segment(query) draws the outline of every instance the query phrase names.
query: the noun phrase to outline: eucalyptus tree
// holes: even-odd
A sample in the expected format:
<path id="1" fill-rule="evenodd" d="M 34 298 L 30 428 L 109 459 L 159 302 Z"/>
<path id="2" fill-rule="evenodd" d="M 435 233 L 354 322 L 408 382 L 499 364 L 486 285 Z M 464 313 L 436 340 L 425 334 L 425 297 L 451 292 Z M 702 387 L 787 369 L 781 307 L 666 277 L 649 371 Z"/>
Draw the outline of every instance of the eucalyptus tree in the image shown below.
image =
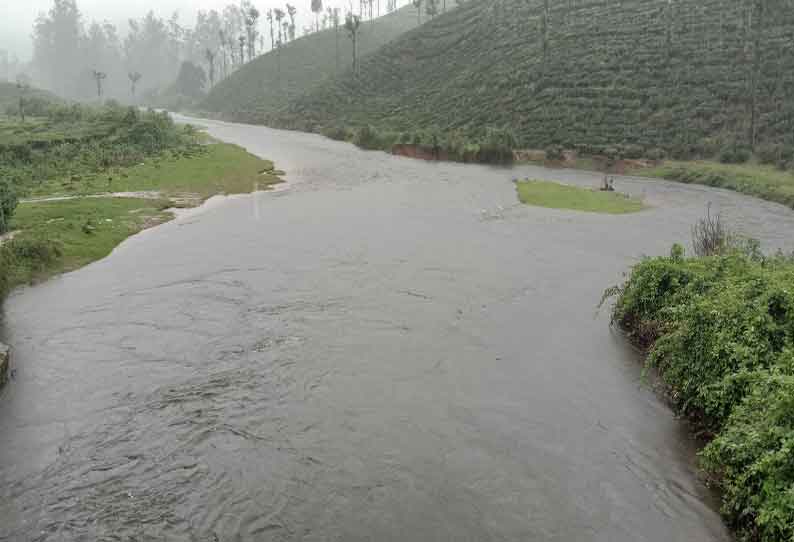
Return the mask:
<path id="1" fill-rule="evenodd" d="M 412 5 L 416 8 L 417 12 L 418 20 L 418 24 L 421 25 L 421 18 L 422 6 L 423 0 L 412 0 Z"/>
<path id="2" fill-rule="evenodd" d="M 323 9 L 323 5 L 322 0 L 311 0 L 311 11 L 315 14 L 316 30 L 319 31 L 319 14 Z"/>
<path id="3" fill-rule="evenodd" d="M 136 94 L 137 85 L 141 78 L 142 78 L 142 74 L 136 71 L 132 71 L 128 73 L 128 78 L 130 82 L 131 86 L 131 94 L 134 98 Z"/>
<path id="4" fill-rule="evenodd" d="M 269 22 L 271 42 L 271 49 L 275 49 L 275 36 L 273 24 L 274 20 L 273 10 L 269 8 L 266 14 L 266 18 Z"/>
<path id="5" fill-rule="evenodd" d="M 352 42 L 353 56 L 353 72 L 355 77 L 358 77 L 359 73 L 358 44 L 359 34 L 361 23 L 361 17 L 353 14 L 349 12 L 346 17 L 345 25 L 348 35 Z"/>
<path id="6" fill-rule="evenodd" d="M 208 64 L 208 72 L 210 89 L 214 86 L 215 74 L 215 63 L 216 53 L 211 50 L 212 49 L 207 48 L 204 54 Z"/>
<path id="7" fill-rule="evenodd" d="M 103 90 L 102 87 L 103 81 L 107 78 L 107 74 L 104 72 L 96 70 L 92 70 L 92 77 L 95 81 L 97 90 L 97 98 L 101 98 Z"/>
<path id="8" fill-rule="evenodd" d="M 247 38 L 249 62 L 256 56 L 256 39 L 258 35 L 257 26 L 260 15 L 259 9 L 247 3 L 246 2 L 243 17 Z"/>
<path id="9" fill-rule="evenodd" d="M 340 25 L 339 8 L 334 8 L 330 11 L 331 15 L 331 19 L 335 34 L 336 63 L 336 72 L 339 72 L 340 59 L 339 44 L 339 29 Z"/>
<path id="10" fill-rule="evenodd" d="M 245 50 L 246 38 L 243 34 L 238 37 L 239 48 L 240 52 L 240 65 L 242 66 L 245 62 Z"/>
<path id="11" fill-rule="evenodd" d="M 16 82 L 16 86 L 18 91 L 19 97 L 19 113 L 22 124 L 26 121 L 25 111 L 25 94 L 30 90 L 30 85 L 26 79 L 22 77 L 18 76 Z"/>
<path id="12" fill-rule="evenodd" d="M 287 13 L 290 19 L 289 30 L 289 40 L 291 41 L 295 39 L 296 26 L 295 23 L 296 7 L 288 3 L 287 2 L 286 7 Z"/>

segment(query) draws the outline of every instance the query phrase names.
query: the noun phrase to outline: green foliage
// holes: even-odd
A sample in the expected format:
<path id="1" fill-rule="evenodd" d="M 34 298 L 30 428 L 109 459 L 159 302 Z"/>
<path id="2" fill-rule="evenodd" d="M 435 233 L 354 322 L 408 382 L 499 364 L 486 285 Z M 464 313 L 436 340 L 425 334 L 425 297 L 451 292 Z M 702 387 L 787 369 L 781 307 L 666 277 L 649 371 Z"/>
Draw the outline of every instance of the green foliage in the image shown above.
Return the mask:
<path id="1" fill-rule="evenodd" d="M 50 266 L 56 263 L 62 257 L 62 249 L 59 243 L 51 239 L 36 236 L 27 238 L 15 238 L 0 245 L 0 300 L 4 297 L 10 289 L 21 284 L 28 283 Z"/>
<path id="2" fill-rule="evenodd" d="M 723 164 L 715 162 L 668 162 L 656 167 L 639 170 L 643 176 L 664 178 L 686 183 L 694 183 L 734 190 L 750 195 L 776 202 L 794 208 L 794 172 L 788 171 L 782 171 L 777 168 L 750 163 L 746 164 Z"/>
<path id="3" fill-rule="evenodd" d="M 559 145 L 552 145 L 547 147 L 545 153 L 546 160 L 557 162 L 563 161 L 565 157 L 564 154 L 564 149 Z"/>
<path id="4" fill-rule="evenodd" d="M 0 234 L 4 234 L 8 231 L 8 227 L 18 202 L 16 192 L 9 178 L 4 177 L 0 177 Z"/>
<path id="5" fill-rule="evenodd" d="M 625 285 L 610 292 L 619 294 L 612 319 L 623 327 L 634 341 L 649 348 L 648 365 L 657 369 L 679 411 L 693 418 L 714 439 L 702 453 L 703 465 L 724 490 L 723 513 L 744 539 L 774 542 L 794 539 L 794 353 L 794 257 L 761 257 L 757 243 L 750 243 L 728 253 L 702 258 L 683 259 L 680 248 L 675 248 L 669 258 L 648 258 L 635 267 Z"/>
<path id="6" fill-rule="evenodd" d="M 720 151 L 719 160 L 721 163 L 728 164 L 743 164 L 749 161 L 752 156 L 752 153 L 750 149 L 736 144 L 732 144 L 727 146 Z"/>
<path id="7" fill-rule="evenodd" d="M 551 182 L 535 180 L 529 180 L 516 183 L 519 200 L 523 203 L 530 205 L 560 209 L 611 214 L 622 214 L 640 211 L 644 208 L 642 201 L 614 192 L 599 191 Z"/>
<path id="8" fill-rule="evenodd" d="M 702 453 L 703 466 L 720 476 L 725 492 L 723 510 L 732 523 L 746 538 L 768 541 L 785 541 L 794 539 L 794 374 L 794 355 L 790 351 L 779 357 L 778 366 L 771 370 L 757 371 L 746 376 L 750 384 L 750 391 L 745 398 L 735 409 L 724 431 L 708 445 Z"/>

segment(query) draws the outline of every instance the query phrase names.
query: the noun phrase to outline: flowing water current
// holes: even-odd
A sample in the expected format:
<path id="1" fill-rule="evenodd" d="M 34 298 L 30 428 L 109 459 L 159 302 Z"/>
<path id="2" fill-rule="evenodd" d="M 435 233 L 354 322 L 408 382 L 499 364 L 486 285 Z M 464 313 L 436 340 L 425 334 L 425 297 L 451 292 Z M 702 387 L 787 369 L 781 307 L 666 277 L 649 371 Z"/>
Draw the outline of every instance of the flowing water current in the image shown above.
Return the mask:
<path id="1" fill-rule="evenodd" d="M 794 213 L 782 207 L 724 191 L 644 179 L 617 178 L 616 189 L 644 197 L 651 209 L 626 216 L 585 214 L 518 205 L 511 179 L 530 176 L 596 187 L 599 175 L 522 166 L 510 169 L 412 160 L 364 150 L 313 135 L 203 120 L 212 135 L 274 160 L 289 182 L 272 192 L 212 201 L 203 208 L 129 239 L 104 260 L 12 295 L 5 304 L 3 339 L 14 346 L 14 379 L 0 393 L 0 540 L 351 541 L 728 541 L 714 497 L 698 478 L 695 442 L 643 378 L 639 358 L 596 308 L 604 289 L 619 282 L 628 268 L 642 256 L 667 253 L 673 241 L 687 241 L 691 225 L 711 202 L 737 230 L 761 239 L 767 249 L 793 249 Z"/>

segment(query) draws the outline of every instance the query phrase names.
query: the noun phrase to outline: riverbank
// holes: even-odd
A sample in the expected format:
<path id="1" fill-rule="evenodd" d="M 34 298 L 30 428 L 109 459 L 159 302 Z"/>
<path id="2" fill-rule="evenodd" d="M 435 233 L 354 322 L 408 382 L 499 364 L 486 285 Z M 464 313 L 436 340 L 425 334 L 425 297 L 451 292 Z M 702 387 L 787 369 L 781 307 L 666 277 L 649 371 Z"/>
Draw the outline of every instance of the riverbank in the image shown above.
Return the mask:
<path id="1" fill-rule="evenodd" d="M 79 195 L 71 195 L 62 178 L 49 179 L 32 193 L 43 201 L 31 200 L 21 202 L 10 224 L 15 236 L 0 247 L 4 273 L 4 293 L 16 286 L 45 279 L 54 275 L 76 269 L 106 256 L 127 237 L 174 218 L 171 208 L 198 206 L 213 195 L 229 195 L 264 190 L 281 181 L 270 161 L 259 159 L 236 145 L 215 143 L 204 146 L 201 152 L 188 156 L 165 156 L 130 167 L 95 174 L 82 184 Z M 115 197 L 112 193 L 100 192 L 101 187 L 132 194 L 139 193 L 141 197 Z"/>
<path id="2" fill-rule="evenodd" d="M 106 256 L 127 237 L 173 218 L 171 208 L 197 207 L 212 196 L 245 193 L 266 189 L 280 181 L 272 162 L 258 158 L 241 147 L 212 140 L 192 126 L 177 126 L 168 115 L 151 111 L 143 112 L 110 104 L 101 108 L 51 103 L 41 106 L 40 116 L 21 121 L 0 117 L 0 191 L 4 234 L 0 243 L 0 299 L 16 286 L 46 279 L 56 274 L 73 270 Z"/>
<path id="3" fill-rule="evenodd" d="M 728 247 L 711 256 L 685 258 L 681 246 L 675 245 L 669 257 L 647 258 L 634 267 L 626 283 L 607 292 L 618 297 L 612 317 L 633 342 L 647 351 L 647 367 L 657 371 L 674 408 L 690 420 L 707 444 L 700 454 L 701 465 L 713 483 L 723 491 L 723 517 L 743 540 L 774 542 L 794 539 L 794 357 L 794 255 L 762 256 L 754 243 Z"/>

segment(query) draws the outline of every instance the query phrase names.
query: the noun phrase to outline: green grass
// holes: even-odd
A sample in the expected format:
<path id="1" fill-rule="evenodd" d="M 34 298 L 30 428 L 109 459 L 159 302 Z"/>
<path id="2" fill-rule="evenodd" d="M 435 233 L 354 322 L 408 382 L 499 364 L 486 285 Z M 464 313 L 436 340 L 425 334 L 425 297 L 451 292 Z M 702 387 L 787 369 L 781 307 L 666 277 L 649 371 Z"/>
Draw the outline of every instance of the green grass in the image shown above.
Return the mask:
<path id="1" fill-rule="evenodd" d="M 221 114 L 225 118 L 250 122 L 268 122 L 273 115 L 307 90 L 338 73 L 343 75 L 352 64 L 352 44 L 341 25 L 338 34 L 332 29 L 310 34 L 288 43 L 279 50 L 272 51 L 247 64 L 214 87 L 198 109 Z M 406 7 L 372 21 L 363 21 L 360 31 L 359 51 L 362 56 L 373 52 L 396 37 L 417 25 L 416 10 L 412 7 Z M 337 63 L 337 42 L 339 47 L 338 68 Z"/>
<path id="2" fill-rule="evenodd" d="M 530 180 L 516 183 L 519 200 L 524 204 L 559 209 L 598 213 L 615 214 L 623 214 L 637 212 L 645 208 L 641 201 L 615 192 L 599 191 L 545 181 Z"/>
<path id="3" fill-rule="evenodd" d="M 173 217 L 165 209 L 176 204 L 170 198 L 182 198 L 179 204 L 195 205 L 213 195 L 247 193 L 281 182 L 274 172 L 272 162 L 255 157 L 237 145 L 211 144 L 202 148 L 202 152 L 191 156 L 165 154 L 142 165 L 120 168 L 85 178 L 79 185 L 83 196 L 63 201 L 25 201 L 18 206 L 10 230 L 19 232 L 13 240 L 24 242 L 46 240 L 58 246 L 60 257 L 47 262 L 33 273 L 28 269 L 24 258 L 18 258 L 11 287 L 31 279 L 39 279 L 75 269 L 106 256 L 123 240 L 145 228 L 159 224 Z M 63 180 L 53 180 L 40 185 L 36 196 L 72 196 L 71 191 L 62 186 Z M 156 191 L 160 193 L 161 198 L 84 197 L 110 192 Z"/>
<path id="4" fill-rule="evenodd" d="M 281 181 L 274 173 L 274 167 L 271 161 L 260 159 L 236 145 L 221 143 L 213 143 L 202 147 L 196 153 L 175 155 L 167 151 L 161 156 L 148 159 L 141 164 L 126 168 L 115 168 L 99 173 L 87 173 L 76 179 L 72 177 L 60 177 L 48 180 L 31 191 L 31 196 L 38 197 L 55 195 L 92 194 L 111 192 L 160 191 L 166 197 L 194 193 L 201 201 L 217 194 L 231 194 L 246 193 L 265 188 Z"/>
<path id="5" fill-rule="evenodd" d="M 636 170 L 632 173 L 644 176 L 668 179 L 686 183 L 693 183 L 729 189 L 785 205 L 794 209 L 794 172 L 781 170 L 775 167 L 753 163 L 743 164 L 725 164 L 707 161 L 686 162 L 674 161 L 668 161 L 656 167 Z"/>
<path id="6" fill-rule="evenodd" d="M 58 245 L 62 253 L 62 257 L 53 262 L 38 274 L 39 279 L 59 273 L 76 269 L 108 255 L 123 240 L 147 227 L 161 223 L 171 218 L 171 214 L 163 210 L 171 203 L 167 200 L 149 200 L 134 198 L 82 198 L 73 200 L 21 204 L 18 208 L 11 227 L 21 232 L 14 240 L 45 239 Z"/>

